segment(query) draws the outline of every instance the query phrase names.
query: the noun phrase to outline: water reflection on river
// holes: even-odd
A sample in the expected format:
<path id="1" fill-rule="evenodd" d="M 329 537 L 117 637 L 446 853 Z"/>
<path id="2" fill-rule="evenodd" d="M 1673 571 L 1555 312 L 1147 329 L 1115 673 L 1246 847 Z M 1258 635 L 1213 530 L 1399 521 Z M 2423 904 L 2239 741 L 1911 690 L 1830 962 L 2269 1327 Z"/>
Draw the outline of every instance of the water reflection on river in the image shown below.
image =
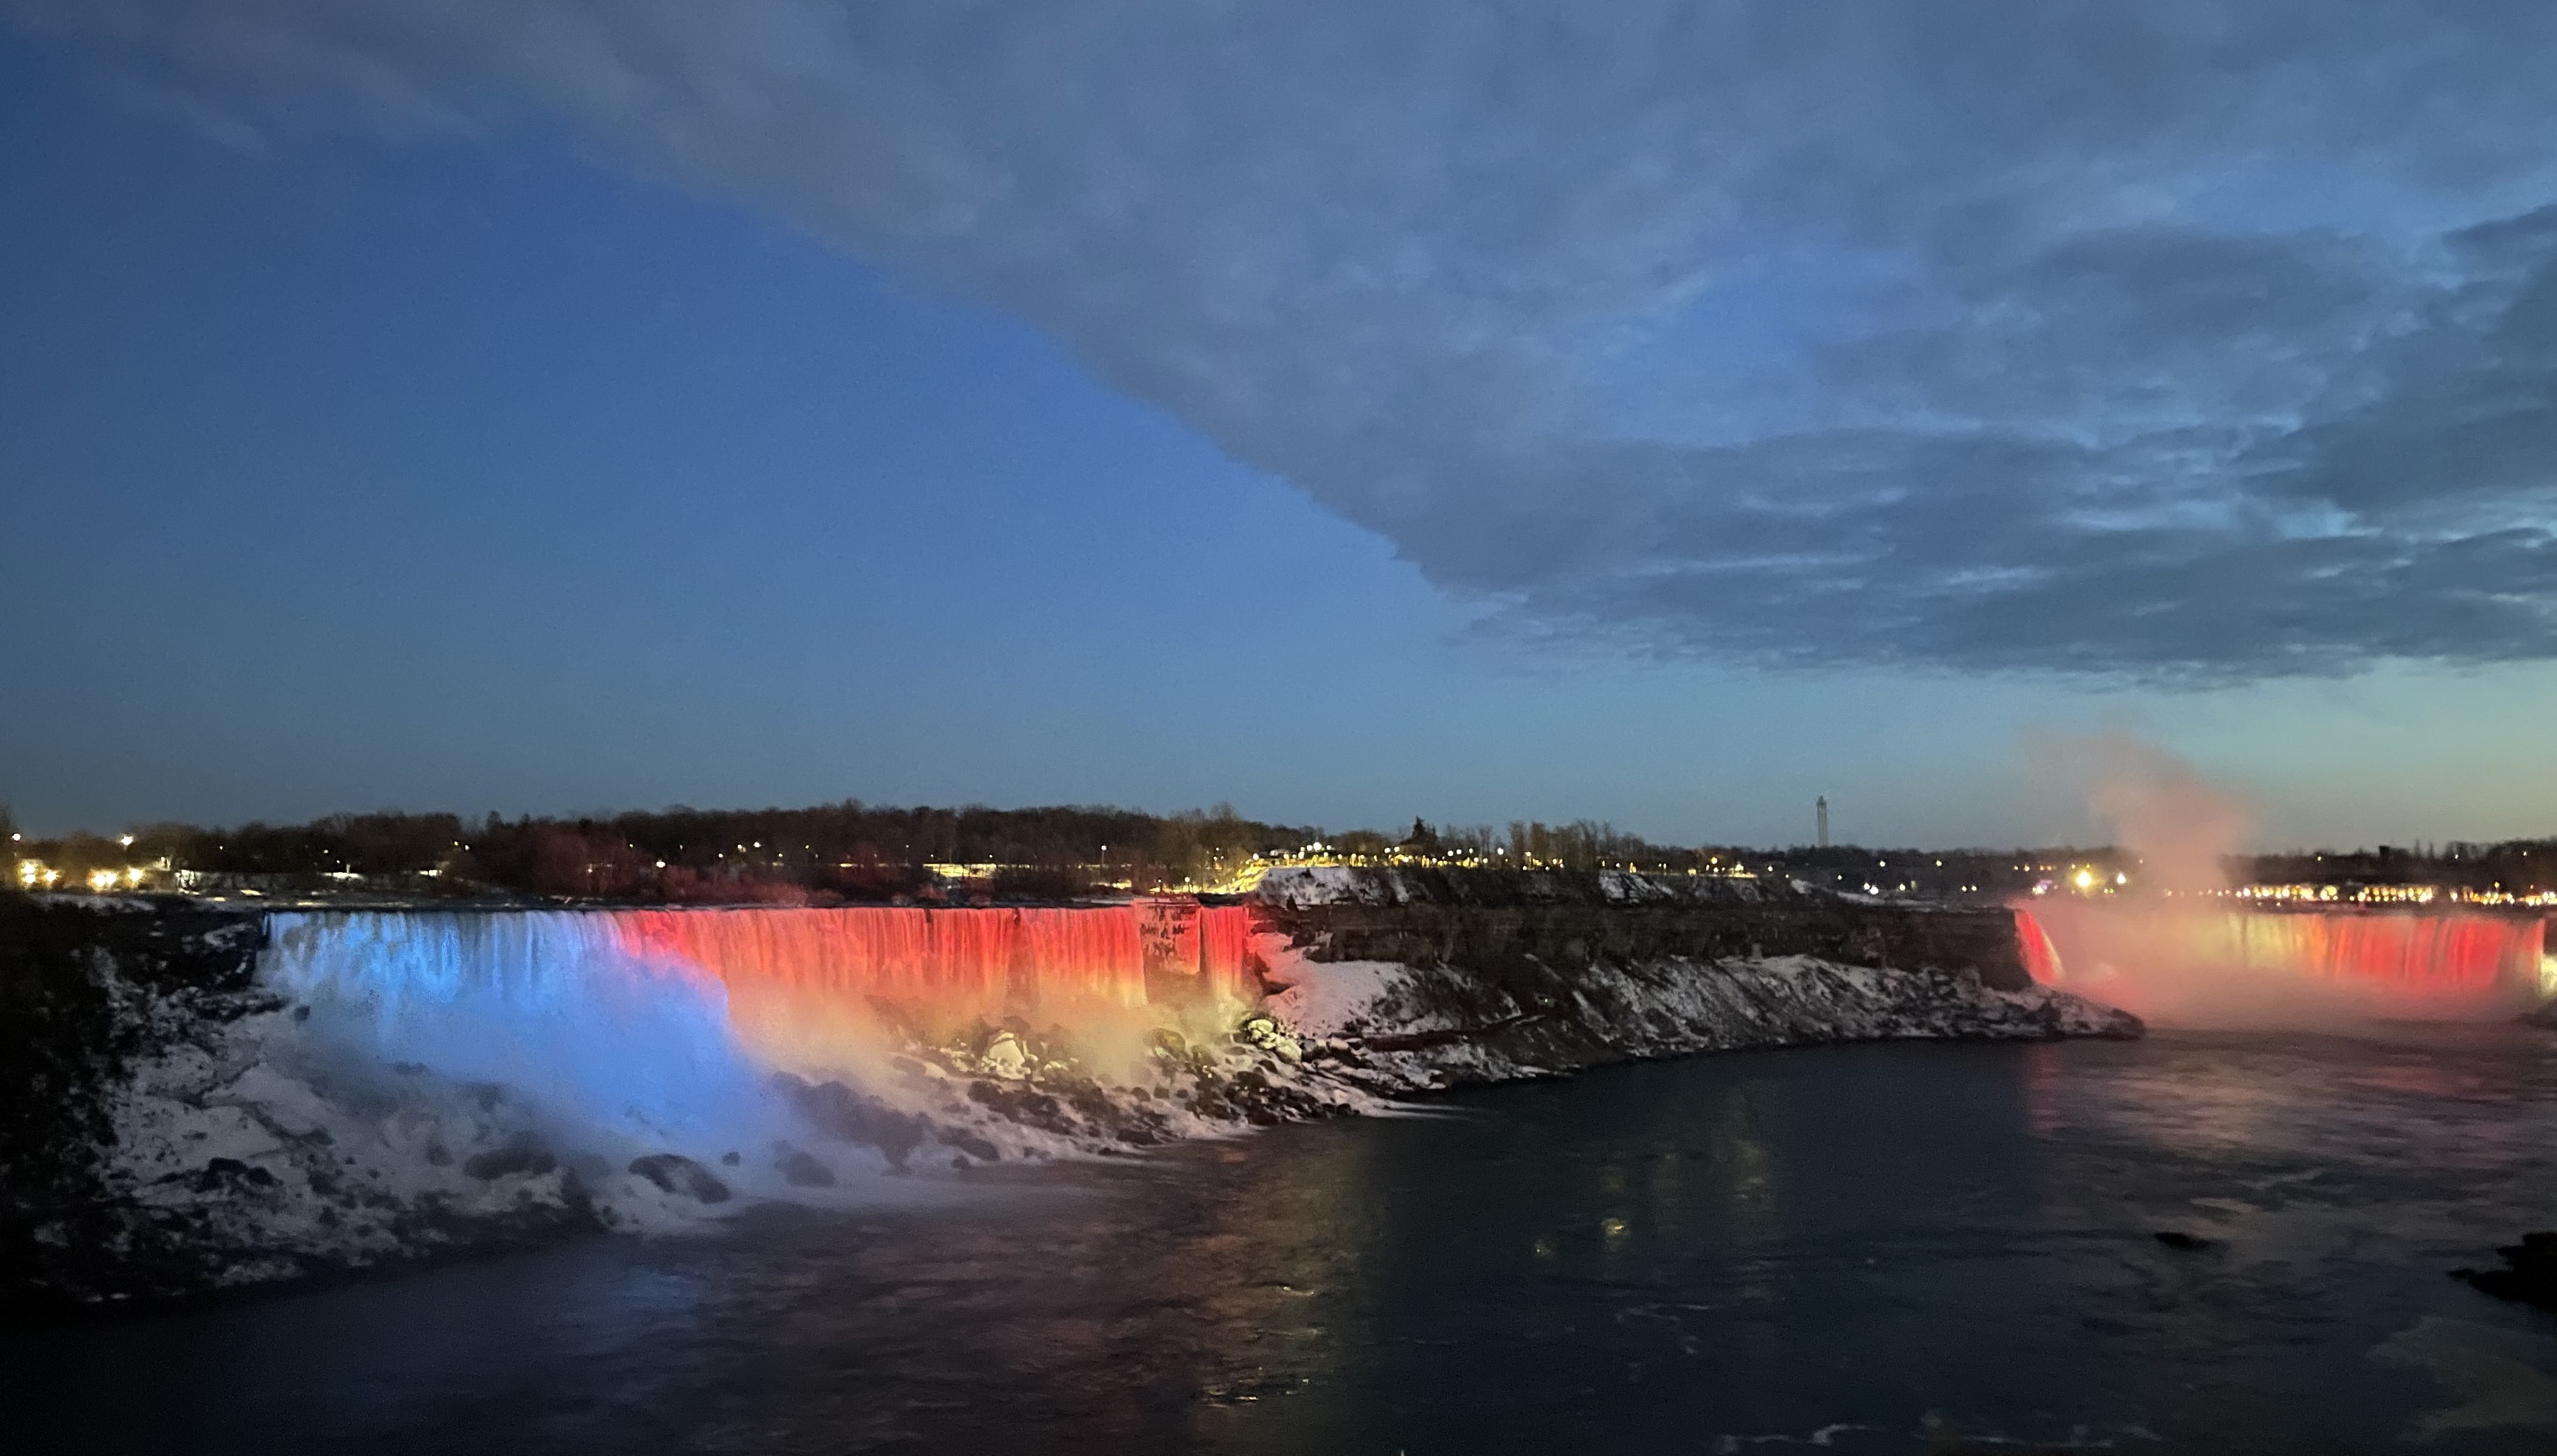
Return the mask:
<path id="1" fill-rule="evenodd" d="M 972 1196 L 845 1217 L 768 1211 L 723 1240 L 589 1246 L 252 1306 L 9 1341 L 11 1369 L 30 1376 L 40 1444 L 77 1450 L 955 1450 L 1480 1451 L 1595 1449 L 1917 1451 L 1960 1437 L 2148 1451 L 2384 1451 L 2427 1429 L 2450 1451 L 2547 1452 L 2557 1440 L 2557 1321 L 2489 1301 L 2443 1275 L 2527 1227 L 2557 1225 L 2557 1038 L 2516 1028 L 2398 1028 L 2354 1037 L 2193 1034 L 2038 1047 L 1879 1046 L 1716 1057 L 1465 1096 L 1422 1118 L 1297 1127 L 1138 1163 L 1013 1173 Z M 2218 1241 L 2199 1254 L 2161 1246 L 2162 1229 Z"/>

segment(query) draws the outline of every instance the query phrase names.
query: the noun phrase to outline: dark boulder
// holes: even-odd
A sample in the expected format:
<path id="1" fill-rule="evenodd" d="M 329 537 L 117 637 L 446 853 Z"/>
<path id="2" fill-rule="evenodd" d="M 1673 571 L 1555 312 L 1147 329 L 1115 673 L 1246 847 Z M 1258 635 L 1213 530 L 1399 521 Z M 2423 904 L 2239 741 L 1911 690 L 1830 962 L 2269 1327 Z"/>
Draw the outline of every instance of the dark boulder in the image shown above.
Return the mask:
<path id="1" fill-rule="evenodd" d="M 774 1145 L 775 1165 L 789 1184 L 802 1187 L 830 1187 L 836 1184 L 837 1178 L 833 1170 L 806 1151 L 792 1146 L 786 1142 L 779 1142 Z"/>
<path id="2" fill-rule="evenodd" d="M 628 1166 L 628 1172 L 647 1179 L 666 1192 L 690 1196 L 705 1204 L 719 1204 L 732 1197 L 730 1188 L 699 1163 L 680 1154 L 660 1153 L 636 1158 Z"/>
<path id="3" fill-rule="evenodd" d="M 784 1072 L 771 1079 L 800 1118 L 813 1128 L 836 1139 L 878 1148 L 893 1168 L 904 1169 L 908 1154 L 925 1140 L 931 1125 L 922 1117 L 898 1111 L 874 1097 L 859 1093 L 840 1082 L 812 1083 Z"/>
<path id="4" fill-rule="evenodd" d="M 171 1175 L 175 1179 L 201 1194 L 236 1194 L 246 1190 L 270 1190 L 279 1186 L 281 1180 L 269 1169 L 228 1157 L 214 1157 L 194 1173 Z"/>
<path id="5" fill-rule="evenodd" d="M 941 1128 L 938 1132 L 939 1141 L 975 1155 L 978 1160 L 990 1163 L 1000 1161 L 1001 1157 L 1000 1149 L 990 1140 L 978 1134 L 959 1128 Z"/>
<path id="6" fill-rule="evenodd" d="M 2505 1263 L 2502 1268 L 2452 1270 L 2452 1275 L 2494 1297 L 2528 1304 L 2557 1313 L 2557 1230 L 2525 1233 L 2519 1244 L 2497 1248 L 2496 1252 Z"/>

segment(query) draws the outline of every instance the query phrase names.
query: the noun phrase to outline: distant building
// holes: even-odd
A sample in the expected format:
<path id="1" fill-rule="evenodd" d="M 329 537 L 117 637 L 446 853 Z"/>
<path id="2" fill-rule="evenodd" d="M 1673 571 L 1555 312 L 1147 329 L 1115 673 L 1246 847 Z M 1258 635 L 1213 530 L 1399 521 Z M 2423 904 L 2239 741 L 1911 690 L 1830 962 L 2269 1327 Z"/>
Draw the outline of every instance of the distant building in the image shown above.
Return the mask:
<path id="1" fill-rule="evenodd" d="M 1828 819 L 1828 808 L 1824 795 L 1816 800 L 1817 833 L 1817 847 L 1825 849 L 1830 848 L 1830 835 Z"/>

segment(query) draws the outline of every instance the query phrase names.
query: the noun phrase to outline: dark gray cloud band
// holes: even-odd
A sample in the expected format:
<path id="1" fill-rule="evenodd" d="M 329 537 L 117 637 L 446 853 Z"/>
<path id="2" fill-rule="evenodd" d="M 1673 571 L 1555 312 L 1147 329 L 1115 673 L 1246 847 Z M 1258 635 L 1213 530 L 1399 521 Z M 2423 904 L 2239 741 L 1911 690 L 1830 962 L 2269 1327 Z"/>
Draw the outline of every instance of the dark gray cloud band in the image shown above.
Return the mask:
<path id="1" fill-rule="evenodd" d="M 270 126 L 324 93 L 391 132 L 564 122 L 606 154 L 688 186 L 763 204 L 860 255 L 1025 318 L 1098 371 L 1391 540 L 1431 579 L 1519 629 L 1743 660 L 2089 673 L 2194 681 L 2346 671 L 2383 656 L 2469 663 L 2557 657 L 2557 6 L 2478 0 L 1744 0 L 1534 5 L 1086 0 L 1031 5 L 728 0 L 0 0 L 36 31 L 90 41 L 151 81 Z"/>

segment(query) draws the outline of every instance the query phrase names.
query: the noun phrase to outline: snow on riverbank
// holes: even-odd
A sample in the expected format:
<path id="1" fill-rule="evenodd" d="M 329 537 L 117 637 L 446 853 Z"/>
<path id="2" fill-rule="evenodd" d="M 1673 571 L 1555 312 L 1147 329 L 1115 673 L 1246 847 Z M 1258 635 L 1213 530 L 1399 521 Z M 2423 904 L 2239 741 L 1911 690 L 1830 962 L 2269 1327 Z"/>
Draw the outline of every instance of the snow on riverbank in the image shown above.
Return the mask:
<path id="1" fill-rule="evenodd" d="M 1302 1040 L 1306 1062 L 1373 1092 L 1406 1092 L 1517 1079 L 1607 1062 L 1724 1050 L 1886 1039 L 2043 1040 L 2067 1037 L 2133 1037 L 2142 1033 L 2136 1017 L 2047 987 L 2011 993 L 1985 989 L 1970 977 L 1837 965 L 1805 957 L 1715 961 L 1671 959 L 1624 966 L 1594 965 L 1515 989 L 1463 971 L 1386 963 L 1312 961 L 1276 938 L 1265 938 L 1271 1015 Z"/>

